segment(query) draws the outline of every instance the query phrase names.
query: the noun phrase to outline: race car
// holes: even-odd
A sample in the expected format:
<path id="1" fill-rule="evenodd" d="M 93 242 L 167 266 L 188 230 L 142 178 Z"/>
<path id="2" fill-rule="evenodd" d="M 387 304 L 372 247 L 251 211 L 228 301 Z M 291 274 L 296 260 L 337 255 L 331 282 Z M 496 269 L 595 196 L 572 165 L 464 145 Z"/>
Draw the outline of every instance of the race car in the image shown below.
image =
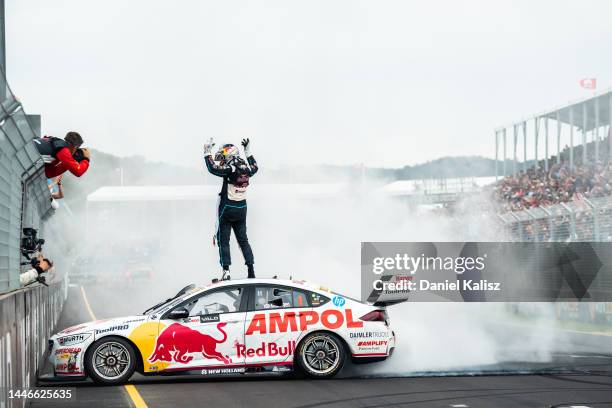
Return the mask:
<path id="1" fill-rule="evenodd" d="M 172 374 L 210 376 L 233 374 L 285 373 L 297 370 L 312 378 L 329 378 L 337 374 L 348 359 L 358 363 L 384 360 L 392 354 L 395 344 L 395 335 L 390 326 L 384 305 L 369 305 L 304 281 L 271 279 L 246 279 L 215 282 L 199 289 L 192 285 L 181 290 L 176 296 L 159 303 L 140 315 L 90 322 L 68 328 L 52 336 L 49 341 L 49 358 L 56 378 L 90 377 L 96 382 L 110 384 L 124 384 L 136 370 L 144 375 L 168 375 Z"/>

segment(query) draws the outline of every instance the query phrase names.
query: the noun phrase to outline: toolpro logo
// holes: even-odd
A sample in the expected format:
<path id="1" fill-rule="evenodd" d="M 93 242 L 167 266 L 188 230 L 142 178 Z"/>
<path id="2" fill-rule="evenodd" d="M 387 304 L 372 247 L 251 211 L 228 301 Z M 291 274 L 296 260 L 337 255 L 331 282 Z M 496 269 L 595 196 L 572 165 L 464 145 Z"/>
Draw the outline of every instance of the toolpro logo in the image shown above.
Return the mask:
<path id="1" fill-rule="evenodd" d="M 173 323 L 162 331 L 157 339 L 155 349 L 148 360 L 152 363 L 159 360 L 164 361 L 173 361 L 184 364 L 191 361 L 194 357 L 187 355 L 193 353 L 201 353 L 203 357 L 220 361 L 227 365 L 233 361 L 226 355 L 222 354 L 216 350 L 218 344 L 224 343 L 227 339 L 227 333 L 222 329 L 227 323 L 218 323 L 216 327 L 223 337 L 218 340 L 211 336 L 177 323 Z"/>
<path id="2" fill-rule="evenodd" d="M 298 316 L 295 312 L 277 313 L 259 313 L 254 315 L 246 331 L 246 335 L 251 335 L 255 333 L 263 334 L 270 333 L 278 333 L 298 331 L 303 331 L 312 325 L 320 324 L 328 329 L 334 330 L 344 326 L 348 328 L 363 328 L 363 321 L 353 319 L 352 309 L 345 309 L 344 312 L 334 309 L 324 310 L 320 315 L 317 311 L 301 311 Z"/>

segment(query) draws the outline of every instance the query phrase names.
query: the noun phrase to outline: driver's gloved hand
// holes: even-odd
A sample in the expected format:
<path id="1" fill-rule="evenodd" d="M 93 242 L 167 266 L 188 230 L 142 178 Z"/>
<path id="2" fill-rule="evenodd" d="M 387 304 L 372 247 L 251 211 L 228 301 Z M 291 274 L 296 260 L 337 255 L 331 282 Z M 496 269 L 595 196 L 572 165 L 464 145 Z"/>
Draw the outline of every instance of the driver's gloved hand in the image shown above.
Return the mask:
<path id="1" fill-rule="evenodd" d="M 250 139 L 248 138 L 246 138 L 242 140 L 241 144 L 243 147 L 245 155 L 247 158 L 251 155 L 250 152 Z"/>
<path id="2" fill-rule="evenodd" d="M 212 138 L 210 138 L 204 145 L 204 154 L 205 156 L 210 155 L 215 144 Z"/>

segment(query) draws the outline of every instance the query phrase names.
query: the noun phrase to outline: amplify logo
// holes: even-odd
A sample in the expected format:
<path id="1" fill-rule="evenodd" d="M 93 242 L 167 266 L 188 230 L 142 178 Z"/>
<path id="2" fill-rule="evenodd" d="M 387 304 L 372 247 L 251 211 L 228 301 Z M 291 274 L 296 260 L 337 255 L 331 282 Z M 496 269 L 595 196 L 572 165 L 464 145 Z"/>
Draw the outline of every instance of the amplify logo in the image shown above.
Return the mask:
<path id="1" fill-rule="evenodd" d="M 218 323 L 217 328 L 223 336 L 219 341 L 211 336 L 177 323 L 173 323 L 161 332 L 157 339 L 155 349 L 148 360 L 152 363 L 159 360 L 164 361 L 173 361 L 184 364 L 188 363 L 194 358 L 186 354 L 195 353 L 201 353 L 205 358 L 218 360 L 226 364 L 232 363 L 231 359 L 227 355 L 223 355 L 216 350 L 217 346 L 227 340 L 227 333 L 222 329 L 227 323 Z"/>
<path id="2" fill-rule="evenodd" d="M 371 347 L 386 346 L 388 341 L 384 340 L 369 340 L 365 341 L 359 341 L 357 344 L 358 347 Z"/>
<path id="3" fill-rule="evenodd" d="M 296 347 L 296 341 L 289 341 L 285 346 L 281 346 L 275 343 L 268 343 L 262 342 L 260 347 L 254 348 L 248 348 L 245 344 L 235 343 L 237 357 L 242 358 L 246 357 L 251 358 L 256 356 L 261 357 L 291 356 L 294 354 Z"/>

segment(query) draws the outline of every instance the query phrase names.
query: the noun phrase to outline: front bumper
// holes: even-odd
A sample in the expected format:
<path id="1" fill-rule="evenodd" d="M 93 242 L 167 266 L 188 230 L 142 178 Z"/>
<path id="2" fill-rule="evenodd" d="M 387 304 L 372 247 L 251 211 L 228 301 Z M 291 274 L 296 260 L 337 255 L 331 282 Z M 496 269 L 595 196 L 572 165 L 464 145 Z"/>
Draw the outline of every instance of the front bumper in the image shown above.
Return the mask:
<path id="1" fill-rule="evenodd" d="M 47 360 L 50 365 L 50 370 L 52 373 L 52 377 L 63 377 L 72 378 L 85 377 L 84 363 L 84 359 L 86 348 L 93 339 L 93 334 L 89 333 L 59 337 L 52 337 L 48 343 L 47 354 L 48 352 Z"/>

